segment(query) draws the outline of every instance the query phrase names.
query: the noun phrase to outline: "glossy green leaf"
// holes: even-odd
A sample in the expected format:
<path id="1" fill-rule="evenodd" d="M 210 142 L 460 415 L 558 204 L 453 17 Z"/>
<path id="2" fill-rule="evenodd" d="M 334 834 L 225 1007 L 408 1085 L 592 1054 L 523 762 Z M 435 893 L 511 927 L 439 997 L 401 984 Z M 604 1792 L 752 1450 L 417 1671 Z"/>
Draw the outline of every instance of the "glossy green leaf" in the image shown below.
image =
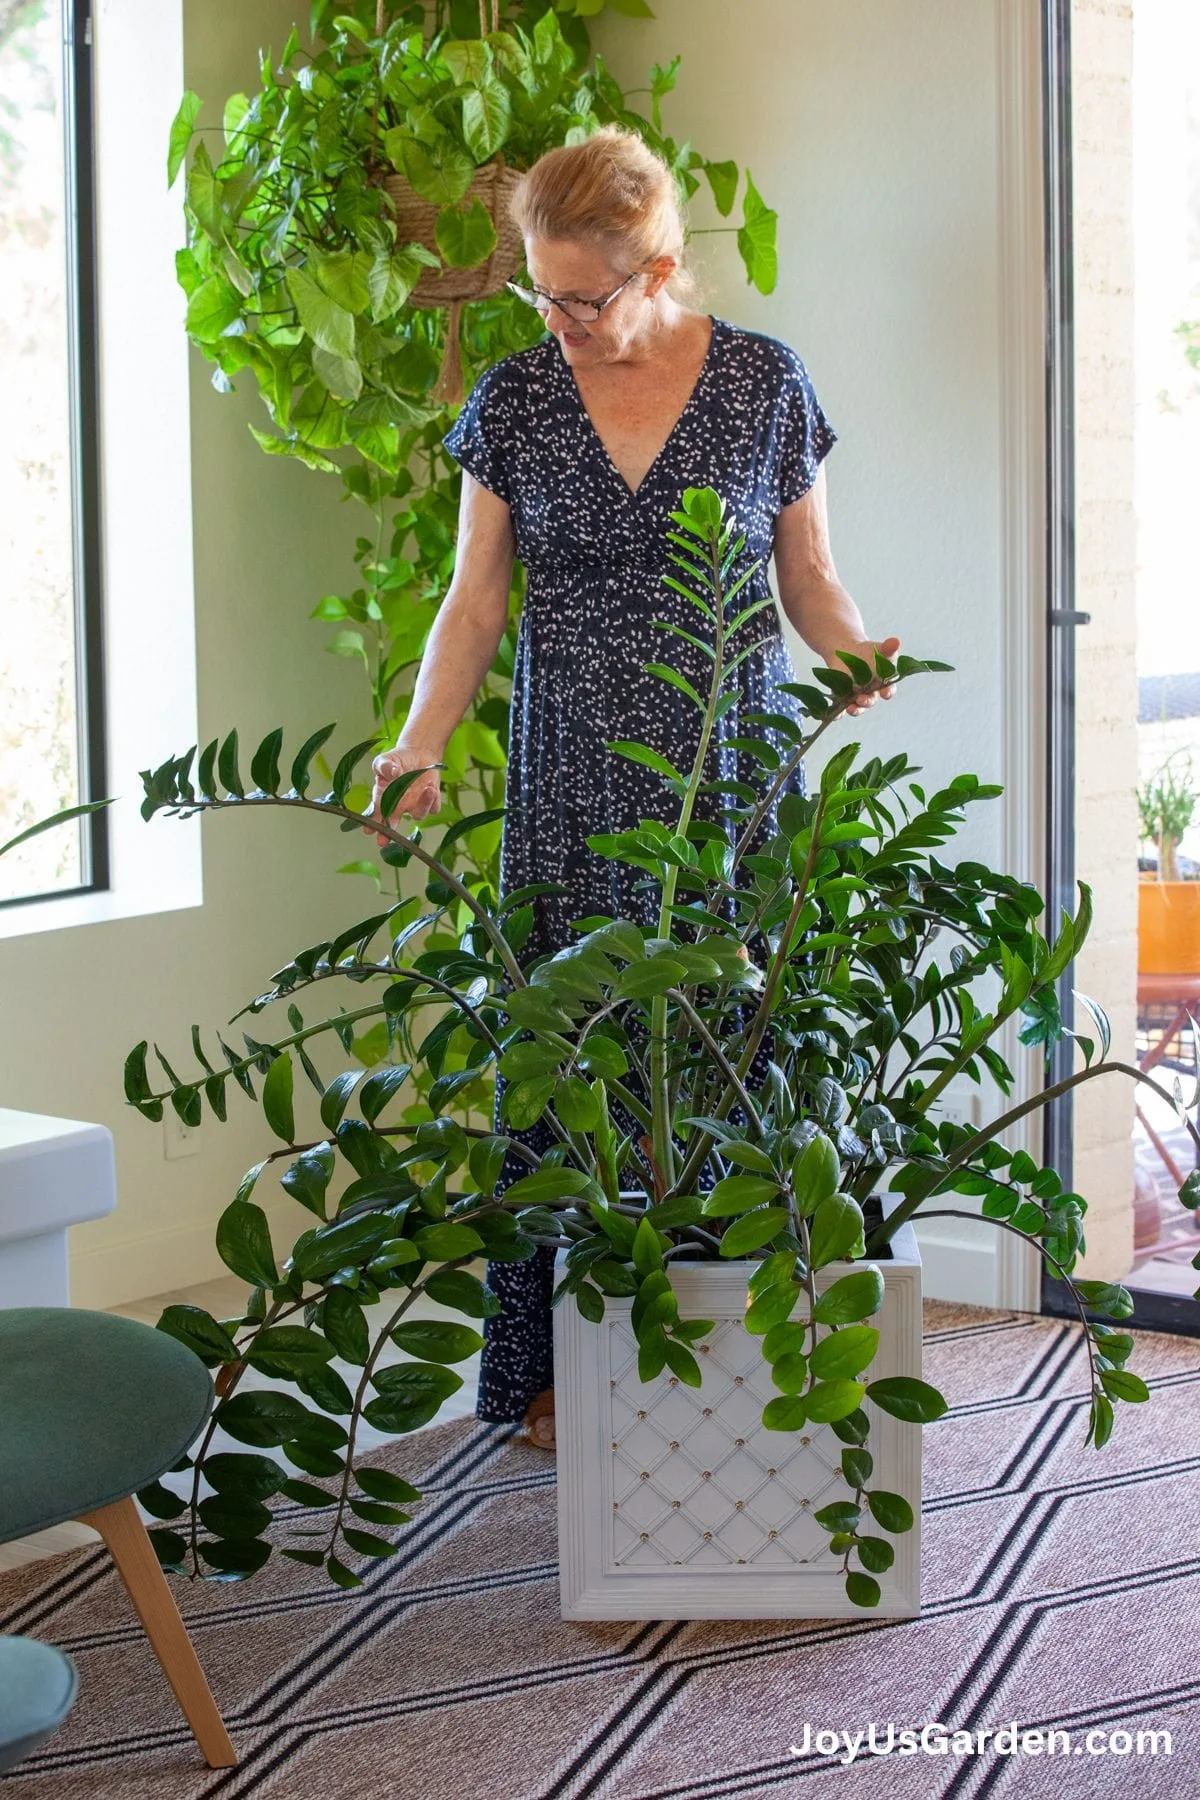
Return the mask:
<path id="1" fill-rule="evenodd" d="M 483 1337 L 470 1327 L 447 1321 L 415 1320 L 400 1323 L 392 1333 L 393 1340 L 402 1351 L 423 1361 L 440 1364 L 459 1362 L 479 1352 L 483 1344 Z"/>
<path id="2" fill-rule="evenodd" d="M 814 1311 L 814 1317 L 821 1323 L 835 1325 L 855 1323 L 878 1311 L 883 1302 L 884 1286 L 882 1273 L 873 1265 L 869 1265 L 836 1281 L 819 1296 Z"/>
<path id="3" fill-rule="evenodd" d="M 685 963 L 671 955 L 657 954 L 642 961 L 628 964 L 621 973 L 616 986 L 616 997 L 623 999 L 646 999 L 664 993 L 684 980 L 686 973 Z"/>
<path id="4" fill-rule="evenodd" d="M 345 1267 L 366 1261 L 378 1251 L 394 1226 L 378 1215 L 362 1214 L 317 1230 L 293 1255 L 293 1273 L 302 1280 L 322 1281 Z"/>
<path id="5" fill-rule="evenodd" d="M 847 1447 L 841 1453 L 841 1466 L 844 1477 L 851 1487 L 860 1488 L 865 1487 L 869 1482 L 873 1473 L 873 1458 L 867 1450 L 857 1447 Z"/>
<path id="6" fill-rule="evenodd" d="M 336 1354 L 344 1360 L 356 1366 L 366 1364 L 370 1348 L 370 1334 L 362 1306 L 350 1291 L 343 1287 L 332 1287 L 322 1303 L 322 1323 L 324 1331 Z"/>
<path id="7" fill-rule="evenodd" d="M 647 1219 L 643 1217 L 638 1222 L 633 1241 L 631 1255 L 636 1268 L 644 1276 L 662 1268 L 663 1254 L 659 1233 L 652 1227 Z"/>
<path id="8" fill-rule="evenodd" d="M 241 1498 L 227 1493 L 218 1493 L 201 1500 L 197 1508 L 197 1513 L 202 1525 L 216 1537 L 232 1539 L 258 1538 L 272 1522 L 270 1509 L 259 1501 Z"/>
<path id="9" fill-rule="evenodd" d="M 789 1226 L 790 1216 L 786 1208 L 766 1207 L 743 1214 L 726 1229 L 721 1239 L 720 1255 L 727 1258 L 743 1257 L 763 1247 Z"/>
<path id="10" fill-rule="evenodd" d="M 290 1053 L 286 1052 L 274 1059 L 264 1081 L 261 1099 L 265 1118 L 271 1130 L 285 1142 L 291 1144 L 295 1138 L 295 1123 L 293 1099 L 294 1071 Z"/>
<path id="11" fill-rule="evenodd" d="M 226 1329 L 203 1309 L 192 1305 L 183 1304 L 166 1307 L 157 1322 L 157 1328 L 186 1345 L 209 1366 L 219 1362 L 234 1362 L 238 1354 L 234 1341 Z"/>
<path id="12" fill-rule="evenodd" d="M 840 1164 L 833 1142 L 823 1133 L 819 1133 L 810 1140 L 794 1159 L 792 1167 L 792 1185 L 797 1207 L 801 1215 L 806 1217 L 814 1213 L 817 1207 L 836 1193 L 840 1177 Z"/>
<path id="13" fill-rule="evenodd" d="M 798 1396 L 782 1395 L 767 1403 L 763 1410 L 762 1423 L 767 1430 L 794 1432 L 801 1430 L 806 1423 L 807 1417 L 804 1400 Z"/>
<path id="14" fill-rule="evenodd" d="M 219 1404 L 217 1420 L 223 1430 L 238 1441 L 262 1448 L 274 1447 L 295 1436 L 307 1417 L 306 1408 L 294 1396 L 273 1390 L 240 1390 Z"/>
<path id="15" fill-rule="evenodd" d="M 665 1349 L 666 1363 L 675 1377 L 689 1387 L 700 1388 L 702 1384 L 701 1370 L 698 1361 L 688 1348 L 671 1337 L 665 1339 Z"/>
<path id="16" fill-rule="evenodd" d="M 853 1377 L 865 1370 L 873 1359 L 878 1349 L 880 1333 L 876 1328 L 852 1324 L 832 1332 L 821 1338 L 811 1355 L 811 1364 L 814 1376 L 823 1380 L 839 1377 Z"/>
<path id="17" fill-rule="evenodd" d="M 793 1282 L 788 1281 L 770 1285 L 756 1296 L 747 1309 L 744 1322 L 746 1330 L 753 1335 L 763 1336 L 784 1323 L 789 1317 L 801 1295 L 802 1290 Z"/>
<path id="18" fill-rule="evenodd" d="M 1131 1371 L 1123 1369 L 1101 1370 L 1100 1377 L 1101 1384 L 1108 1398 L 1137 1403 L 1147 1401 L 1150 1397 L 1150 1392 L 1144 1381 Z"/>
<path id="19" fill-rule="evenodd" d="M 839 1193 L 818 1203 L 810 1221 L 810 1251 L 812 1266 L 816 1269 L 855 1253 L 863 1239 L 863 1216 L 861 1208 L 851 1196 Z"/>
<path id="20" fill-rule="evenodd" d="M 703 1216 L 712 1218 L 736 1216 L 773 1199 L 780 1189 L 776 1180 L 758 1175 L 745 1174 L 726 1177 L 717 1182 L 703 1201 Z"/>
<path id="21" fill-rule="evenodd" d="M 929 1423 L 942 1416 L 947 1411 L 947 1403 L 938 1390 L 921 1380 L 905 1377 L 885 1377 L 870 1383 L 867 1389 L 868 1398 L 882 1410 L 899 1419 L 920 1423 Z"/>
<path id="22" fill-rule="evenodd" d="M 462 1386 L 462 1378 L 451 1369 L 418 1363 L 409 1363 L 377 1369 L 373 1378 L 378 1397 L 367 1402 L 363 1410 L 363 1417 L 378 1430 L 391 1434 L 400 1434 L 421 1428 L 435 1418 L 445 1400 Z"/>
<path id="23" fill-rule="evenodd" d="M 904 1497 L 884 1490 L 875 1489 L 868 1493 L 867 1502 L 872 1515 L 881 1526 L 894 1533 L 902 1533 L 912 1529 L 914 1522 L 913 1508 Z"/>
<path id="24" fill-rule="evenodd" d="M 267 1327 L 259 1331 L 246 1350 L 246 1359 L 253 1367 L 270 1376 L 288 1378 L 329 1360 L 334 1354 L 332 1346 L 318 1333 L 301 1326 L 281 1325 Z"/>
<path id="25" fill-rule="evenodd" d="M 483 1238 L 471 1226 L 450 1222 L 426 1226 L 416 1232 L 414 1241 L 421 1256 L 428 1261 L 447 1262 L 474 1256 L 483 1251 L 485 1247 Z"/>
<path id="26" fill-rule="evenodd" d="M 866 1608 L 871 1608 L 880 1604 L 881 1590 L 879 1583 L 870 1575 L 857 1571 L 850 1571 L 845 1577 L 845 1588 L 848 1599 L 855 1605 Z"/>
<path id="27" fill-rule="evenodd" d="M 864 1383 L 845 1379 L 835 1379 L 818 1383 L 808 1390 L 805 1396 L 805 1404 L 808 1417 L 814 1422 L 828 1423 L 845 1418 L 857 1410 L 865 1392 Z"/>
<path id="28" fill-rule="evenodd" d="M 246 1452 L 219 1452 L 206 1456 L 203 1466 L 204 1477 L 211 1487 L 219 1493 L 233 1495 L 244 1501 L 264 1500 L 279 1492 L 287 1477 L 284 1469 L 271 1458 Z"/>
<path id="29" fill-rule="evenodd" d="M 439 1270 L 426 1279 L 425 1290 L 429 1297 L 438 1303 L 471 1317 L 480 1319 L 497 1316 L 501 1309 L 498 1297 L 481 1279 L 465 1270 Z"/>
<path id="30" fill-rule="evenodd" d="M 808 1382 L 809 1368 L 807 1358 L 799 1352 L 790 1352 L 777 1357 L 770 1365 L 772 1382 L 782 1393 L 791 1395 L 802 1394 Z"/>
<path id="31" fill-rule="evenodd" d="M 235 1199 L 222 1214 L 216 1227 L 216 1246 L 221 1259 L 233 1273 L 252 1285 L 274 1287 L 279 1280 L 266 1213 L 256 1203 Z"/>
<path id="32" fill-rule="evenodd" d="M 507 88 L 497 79 L 485 79 L 466 93 L 462 106 L 462 131 L 467 148 L 478 163 L 487 162 L 496 155 L 508 137 L 512 122 L 512 108 Z"/>
<path id="33" fill-rule="evenodd" d="M 806 1326 L 798 1323 L 784 1323 L 772 1327 L 766 1334 L 763 1341 L 762 1352 L 765 1360 L 772 1364 L 783 1356 L 800 1354 L 805 1352 L 809 1333 Z"/>
<path id="34" fill-rule="evenodd" d="M 355 1477 L 361 1491 L 377 1500 L 402 1503 L 411 1503 L 421 1500 L 421 1492 L 406 1480 L 386 1470 L 368 1466 L 357 1467 Z"/>

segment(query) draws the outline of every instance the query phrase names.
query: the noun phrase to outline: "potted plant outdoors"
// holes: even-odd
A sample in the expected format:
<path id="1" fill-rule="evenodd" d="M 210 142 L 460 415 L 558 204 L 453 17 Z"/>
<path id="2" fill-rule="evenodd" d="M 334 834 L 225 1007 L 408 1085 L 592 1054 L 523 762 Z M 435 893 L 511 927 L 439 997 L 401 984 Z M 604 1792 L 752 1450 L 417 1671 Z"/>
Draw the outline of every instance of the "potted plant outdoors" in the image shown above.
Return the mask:
<path id="1" fill-rule="evenodd" d="M 1193 780 L 1191 758 L 1185 755 L 1183 769 L 1175 768 L 1180 752 L 1175 752 L 1137 792 L 1142 837 L 1157 848 L 1157 875 L 1139 882 L 1138 962 L 1141 973 L 1200 975 L 1200 881 L 1179 879 L 1178 846 L 1193 822 L 1200 797 Z"/>
<path id="2" fill-rule="evenodd" d="M 661 105 L 676 83 L 680 59 L 651 70 L 644 112 L 589 50 L 583 17 L 540 0 L 482 10 L 475 4 L 395 7 L 380 17 L 375 0 L 356 0 L 342 9 L 316 4 L 311 55 L 292 32 L 278 62 L 264 54 L 258 91 L 228 98 L 220 131 L 198 128 L 201 99 L 186 93 L 171 133 L 167 172 L 173 181 L 184 167 L 187 244 L 177 257 L 190 337 L 214 366 L 213 385 L 227 392 L 243 370 L 255 383 L 269 413 L 270 427 L 255 434 L 264 452 L 296 458 L 339 483 L 370 514 L 355 545 L 355 576 L 343 592 L 314 596 L 313 616 L 331 627 L 327 650 L 363 664 L 380 745 L 396 741 L 407 715 L 411 674 L 453 574 L 460 473 L 441 447 L 454 407 L 433 391 L 447 351 L 462 353 L 466 379 L 537 340 L 544 328 L 536 313 L 504 290 L 496 235 L 505 228 L 501 189 L 544 151 L 613 121 L 638 132 L 667 162 L 688 197 L 705 179 L 752 282 L 765 293 L 775 285 L 775 215 L 734 162 L 712 160 L 665 131 Z M 511 657 L 524 586 L 518 565 L 510 598 L 511 628 L 475 705 L 447 746 L 442 823 L 503 806 Z M 466 879 L 496 888 L 500 825 L 494 820 L 469 832 L 458 852 Z M 379 863 L 356 855 L 342 870 L 380 885 Z M 464 303 L 460 328 L 448 329 L 447 289 L 453 282 Z M 357 1053 L 381 1060 L 387 1036 L 363 1032 Z M 490 1091 L 463 1089 L 463 1106 L 490 1111 Z M 468 1047 L 460 1036 L 446 1052 L 460 1068 Z M 621 11 L 638 14 L 641 0 L 622 0 Z"/>
<path id="3" fill-rule="evenodd" d="M 1027 1043 L 1050 1043 L 1063 1032 L 1052 994 L 1089 928 L 1089 895 L 1051 943 L 1036 928 L 1044 903 L 1031 887 L 979 863 L 940 860 L 968 806 L 998 792 L 966 774 L 928 795 L 902 754 L 885 763 L 842 746 L 807 799 L 785 792 L 796 767 L 841 716 L 858 682 L 907 679 L 945 665 L 878 661 L 794 687 L 813 729 L 776 715 L 738 722 L 784 739 L 739 738 L 759 775 L 723 794 L 734 839 L 696 813 L 716 723 L 732 703 L 758 606 L 740 607 L 742 547 L 717 495 L 696 490 L 673 517 L 673 579 L 694 605 L 711 669 L 691 771 L 676 771 L 646 745 L 612 747 L 660 770 L 675 819 L 590 841 L 596 851 L 642 870 L 654 899 L 650 921 L 594 919 L 552 956 L 521 963 L 537 887 L 489 904 L 454 872 L 462 823 L 432 853 L 419 833 L 386 832 L 385 861 L 425 874 L 425 892 L 296 955 L 246 1011 L 286 1008 L 288 1029 L 208 1053 L 195 1029 L 196 1072 L 152 1083 L 145 1043 L 127 1060 L 126 1095 L 145 1116 L 224 1114 L 232 1085 L 257 1098 L 279 1143 L 248 1175 L 217 1227 L 222 1259 L 252 1286 L 243 1316 L 221 1322 L 194 1308 L 170 1307 L 160 1322 L 220 1368 L 217 1425 L 253 1448 L 213 1453 L 211 1431 L 191 1457 L 190 1500 L 155 1488 L 142 1499 L 187 1526 L 156 1534 L 164 1562 L 200 1574 L 250 1573 L 269 1557 L 267 1498 L 277 1493 L 326 1511 L 283 1551 L 349 1585 L 359 1579 L 346 1556 L 389 1556 L 396 1546 L 360 1523 L 402 1523 L 414 1490 L 355 1451 L 359 1420 L 398 1433 L 428 1422 L 459 1382 L 451 1365 L 480 1347 L 475 1326 L 406 1318 L 423 1294 L 480 1321 L 498 1308 L 473 1259 L 522 1260 L 543 1243 L 558 1247 L 564 1609 L 634 1616 L 670 1591 L 669 1616 L 765 1611 L 752 1553 L 738 1547 L 753 1493 L 725 1494 L 729 1538 L 701 1520 L 694 1493 L 717 1494 L 716 1469 L 695 1446 L 687 1491 L 665 1492 L 659 1468 L 642 1463 L 666 1514 L 684 1513 L 730 1574 L 714 1599 L 712 1564 L 638 1560 L 646 1523 L 617 1543 L 612 1505 L 626 1426 L 649 1424 L 666 1455 L 688 1457 L 675 1420 L 690 1395 L 697 1431 L 733 1390 L 756 1405 L 730 1449 L 757 1459 L 763 1488 L 798 1458 L 813 1466 L 806 1518 L 826 1546 L 773 1571 L 774 1610 L 913 1609 L 912 1573 L 891 1542 L 913 1532 L 918 1492 L 913 1436 L 945 1403 L 921 1378 L 911 1218 L 944 1215 L 954 1194 L 982 1197 L 982 1215 L 1031 1244 L 1072 1290 L 1086 1334 L 1091 1374 L 1090 1442 L 1108 1440 L 1117 1402 L 1147 1398 L 1119 1323 L 1133 1303 L 1119 1285 L 1074 1279 L 1086 1202 L 1002 1138 L 1007 1126 L 1070 1089 L 1118 1070 L 1162 1093 L 1149 1075 L 1111 1058 L 1106 1017 L 1089 999 L 1097 1040 L 1079 1039 L 1084 1067 L 976 1131 L 930 1121 L 929 1109 L 955 1077 L 987 1078 L 1005 1095 L 1013 1077 L 992 1042 L 1005 1020 L 1024 1014 Z M 244 785 L 234 735 L 146 772 L 146 816 L 287 805 L 362 827 L 347 797 L 363 744 L 348 750 L 326 795 L 309 794 L 313 737 L 281 776 L 278 733 L 259 746 Z M 407 1066 L 322 1074 L 314 1058 L 331 1035 L 347 1047 L 365 1017 L 412 1044 L 431 1076 L 432 1121 L 391 1121 Z M 451 1031 L 468 1032 L 474 1065 L 506 1076 L 503 1131 L 471 1130 L 445 1114 L 465 1076 L 441 1061 Z M 310 1216 L 286 1260 L 279 1261 L 255 1185 L 282 1164 L 281 1186 Z M 383 992 L 307 1023 L 298 1000 L 335 979 Z M 319 1122 L 304 1128 L 294 1101 L 297 1064 L 311 1083 Z M 240 1392 L 246 1368 L 291 1384 L 291 1391 Z M 554 1140 L 542 1155 L 513 1134 L 541 1120 Z M 585 1324 L 599 1348 L 577 1376 L 570 1365 Z M 529 1173 L 498 1194 L 497 1176 L 510 1151 Z M 1200 1204 L 1200 1174 L 1180 1191 L 1185 1207 Z M 329 1365 L 337 1356 L 354 1369 L 354 1389 Z M 440 946 L 413 955 L 413 941 L 437 933 Z M 382 797 L 389 816 L 411 775 Z M 778 796 L 779 834 L 762 836 Z M 416 1361 L 388 1364 L 393 1344 Z"/>

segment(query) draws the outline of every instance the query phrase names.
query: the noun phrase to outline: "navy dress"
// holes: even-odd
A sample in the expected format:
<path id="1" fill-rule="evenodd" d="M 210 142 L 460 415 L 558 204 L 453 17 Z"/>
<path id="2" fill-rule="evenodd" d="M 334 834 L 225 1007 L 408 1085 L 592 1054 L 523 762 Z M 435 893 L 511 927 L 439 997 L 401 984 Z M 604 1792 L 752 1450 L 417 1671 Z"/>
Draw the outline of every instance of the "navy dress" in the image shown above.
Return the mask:
<path id="1" fill-rule="evenodd" d="M 638 871 L 595 857 L 585 838 L 634 826 L 642 818 L 672 819 L 675 800 L 656 774 L 607 750 L 610 740 L 631 739 L 648 743 L 685 771 L 694 759 L 700 717 L 682 693 L 643 669 L 646 662 L 669 662 L 705 693 L 711 666 L 680 639 L 654 628 L 660 618 L 696 633 L 700 616 L 665 584 L 668 518 L 686 488 L 710 486 L 720 493 L 762 566 L 741 598 L 769 594 L 767 569 L 778 511 L 807 492 L 834 440 L 801 360 L 781 342 L 714 318 L 707 356 L 686 407 L 635 493 L 610 461 L 584 406 L 573 374 L 552 335 L 490 368 L 480 379 L 444 443 L 461 467 L 510 505 L 516 546 L 527 580 L 513 682 L 506 823 L 500 861 L 504 892 L 547 880 L 565 885 L 566 895 L 539 899 L 524 959 L 571 943 L 573 922 L 601 913 L 654 923 L 658 907 Z M 489 1278 L 504 1310 L 487 1324 L 477 1415 L 496 1422 L 520 1418 L 532 1397 L 552 1384 L 551 1255 L 541 1251 L 535 1261 L 493 1265 Z M 775 614 L 768 609 L 755 620 L 756 635 L 770 640 L 741 666 L 739 703 L 720 722 L 722 745 L 740 735 L 771 736 L 760 727 L 739 726 L 739 716 L 758 711 L 798 713 L 776 684 L 794 678 Z M 717 747 L 721 776 L 747 777 L 736 748 Z"/>

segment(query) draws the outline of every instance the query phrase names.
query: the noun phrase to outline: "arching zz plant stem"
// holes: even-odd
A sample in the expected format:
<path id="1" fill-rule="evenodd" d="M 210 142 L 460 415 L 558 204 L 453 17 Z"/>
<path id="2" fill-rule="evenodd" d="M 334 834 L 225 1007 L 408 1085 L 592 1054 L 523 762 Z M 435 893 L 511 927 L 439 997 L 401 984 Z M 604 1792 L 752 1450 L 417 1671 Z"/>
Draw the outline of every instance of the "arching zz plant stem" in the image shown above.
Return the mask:
<path id="1" fill-rule="evenodd" d="M 682 1316 L 677 1289 L 696 1262 L 736 1266 L 747 1278 L 743 1331 L 760 1341 L 773 1393 L 761 1410 L 762 1431 L 823 1440 L 846 1485 L 813 1515 L 853 1605 L 877 1606 L 913 1507 L 880 1473 L 879 1418 L 931 1424 L 946 1408 L 941 1394 L 914 1375 L 879 1366 L 885 1282 L 877 1262 L 904 1222 L 941 1213 L 940 1195 L 972 1196 L 982 1221 L 1020 1236 L 1070 1289 L 1089 1345 L 1089 1441 L 1107 1441 L 1118 1405 L 1149 1397 L 1129 1363 L 1131 1296 L 1117 1283 L 1079 1279 L 1087 1201 L 1002 1135 L 1061 1092 L 1105 1075 L 1140 1081 L 1173 1103 L 1197 1143 L 1196 1092 L 1179 1099 L 1111 1053 L 1109 1022 L 1097 1001 L 1078 996 L 1096 1036 L 1077 1038 L 1082 1067 L 1033 1098 L 1008 1106 L 1014 1075 L 994 1046 L 1002 1021 L 1019 1015 L 1032 1054 L 1065 1035 L 1054 995 L 1089 927 L 1090 897 L 1048 938 L 1036 889 L 984 864 L 942 859 L 969 808 L 999 792 L 968 773 L 929 793 L 903 753 L 883 761 L 846 742 L 827 759 L 815 795 L 779 783 L 871 682 L 905 686 L 946 666 L 903 658 L 814 670 L 812 682 L 786 684 L 797 710 L 738 722 L 738 748 L 754 776 L 725 784 L 709 779 L 713 753 L 760 602 L 738 610 L 746 562 L 740 533 L 714 492 L 687 490 L 671 520 L 671 584 L 694 605 L 711 674 L 706 689 L 669 661 L 647 667 L 689 695 L 696 711 L 696 754 L 686 775 L 642 743 L 611 746 L 662 776 L 662 814 L 588 839 L 594 854 L 638 869 L 650 892 L 639 918 L 594 918 L 550 955 L 521 955 L 539 885 L 504 897 L 454 871 L 467 818 L 428 849 L 420 833 L 384 832 L 383 864 L 422 871 L 424 890 L 295 954 L 243 1011 L 262 1023 L 237 1046 L 192 1028 L 195 1067 L 183 1073 L 143 1043 L 127 1059 L 126 1096 L 145 1117 L 225 1118 L 232 1090 L 259 1106 L 273 1142 L 217 1223 L 218 1251 L 249 1292 L 236 1319 L 173 1306 L 160 1321 L 218 1371 L 215 1425 L 245 1449 L 196 1448 L 184 1495 L 167 1482 L 143 1494 L 166 1565 L 224 1579 L 253 1573 L 271 1555 L 269 1500 L 278 1494 L 328 1517 L 321 1538 L 286 1541 L 283 1552 L 353 1586 L 363 1559 L 392 1555 L 397 1527 L 420 1496 L 358 1452 L 360 1422 L 400 1434 L 434 1419 L 500 1302 L 473 1266 L 558 1251 L 557 1301 L 596 1323 L 625 1306 L 642 1381 L 701 1387 L 708 1320 Z M 257 747 L 244 785 L 234 735 L 146 772 L 146 815 L 290 808 L 361 831 L 349 794 L 363 744 L 343 756 L 326 797 L 308 798 L 309 766 L 328 729 L 301 746 L 284 787 L 279 732 Z M 974 1131 L 929 1118 L 931 1103 L 955 1079 L 997 1095 L 992 1120 Z M 453 1114 L 458 1095 L 499 1071 L 505 1078 L 505 1129 L 465 1128 Z M 275 1179 L 304 1215 L 293 1243 L 278 1245 L 257 1184 Z M 366 1014 L 397 1059 L 367 1068 L 352 1052 Z M 432 1116 L 393 1123 L 416 1076 Z M 417 1317 L 422 1296 L 462 1315 L 463 1323 Z M 528 1171 L 497 1193 L 501 1167 L 514 1152 Z M 545 1152 L 514 1134 L 542 1121 L 550 1133 Z M 1181 1186 L 1182 1206 L 1200 1206 L 1199 1172 Z M 248 1367 L 272 1384 L 250 1393 L 239 1378 Z M 299 1010 L 317 996 L 327 1004 L 312 1023 Z"/>

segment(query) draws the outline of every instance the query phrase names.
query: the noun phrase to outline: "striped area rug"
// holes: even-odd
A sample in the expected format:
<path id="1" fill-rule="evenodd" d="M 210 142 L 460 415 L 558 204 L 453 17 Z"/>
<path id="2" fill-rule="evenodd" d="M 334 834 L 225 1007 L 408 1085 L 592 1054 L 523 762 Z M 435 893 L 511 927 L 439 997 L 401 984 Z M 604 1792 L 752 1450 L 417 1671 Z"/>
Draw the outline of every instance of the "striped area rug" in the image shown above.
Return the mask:
<path id="1" fill-rule="evenodd" d="M 1200 1794 L 1200 1352 L 1196 1340 L 1146 1336 L 1135 1361 L 1154 1391 L 1149 1406 L 1122 1408 L 1116 1439 L 1102 1455 L 1084 1450 L 1084 1357 L 1076 1332 L 1056 1320 L 932 1304 L 927 1309 L 926 1373 L 953 1402 L 947 1418 L 927 1429 L 923 1616 L 913 1621 L 569 1624 L 557 1617 L 553 1460 L 502 1430 L 459 1422 L 403 1440 L 381 1460 L 420 1482 L 430 1495 L 395 1559 L 372 1566 L 363 1592 L 347 1596 L 282 1560 L 246 1586 L 183 1588 L 181 1605 L 243 1763 L 226 1773 L 204 1769 L 103 1553 L 84 1550 L 0 1576 L 0 1627 L 57 1641 L 79 1662 L 82 1699 L 64 1730 L 0 1786 L 3 1800 L 241 1800 L 707 1800 L 822 1800 L 831 1793 L 931 1800 L 983 1795 L 1148 1796 L 1185 1800 Z M 1010 1726 L 1071 1734 L 1052 1754 L 888 1754 L 838 1761 L 817 1733 L 917 1728 L 937 1722 L 963 1733 Z M 1171 1733 L 1153 1756 L 1137 1732 Z M 1103 1756 L 1084 1749 L 1089 1731 L 1113 1746 Z"/>

